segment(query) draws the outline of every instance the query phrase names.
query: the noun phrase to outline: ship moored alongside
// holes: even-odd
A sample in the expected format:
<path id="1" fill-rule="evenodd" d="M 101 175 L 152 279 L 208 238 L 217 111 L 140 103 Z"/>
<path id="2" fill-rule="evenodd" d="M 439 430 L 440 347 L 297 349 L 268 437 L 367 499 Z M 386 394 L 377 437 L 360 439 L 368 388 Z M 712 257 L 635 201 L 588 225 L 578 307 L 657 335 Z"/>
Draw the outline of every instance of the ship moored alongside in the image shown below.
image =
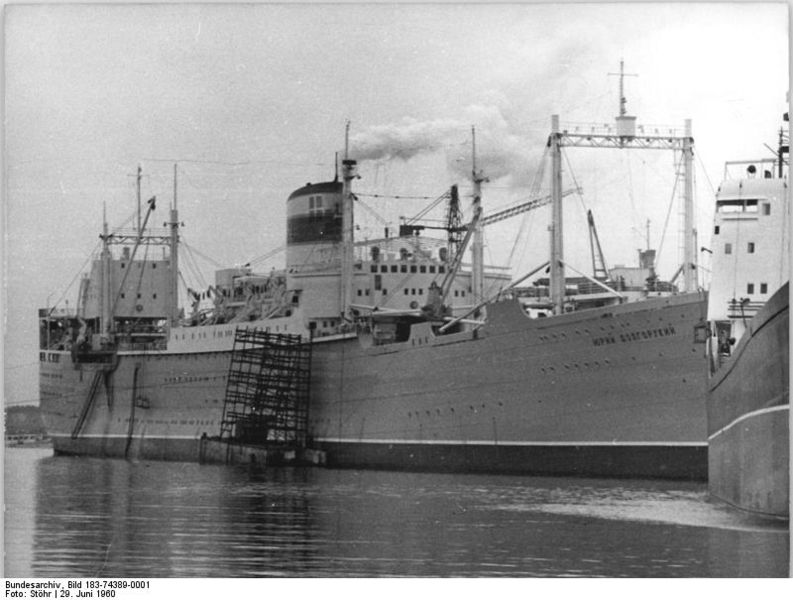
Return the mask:
<path id="1" fill-rule="evenodd" d="M 724 181 L 717 191 L 713 241 L 713 276 L 708 314 L 709 330 L 709 369 L 708 422 L 709 490 L 712 497 L 747 511 L 772 517 L 789 518 L 789 316 L 790 194 L 787 173 L 788 140 L 784 131 L 780 131 L 777 155 L 771 159 L 728 163 Z M 731 179 L 730 170 L 743 169 L 742 175 Z"/>

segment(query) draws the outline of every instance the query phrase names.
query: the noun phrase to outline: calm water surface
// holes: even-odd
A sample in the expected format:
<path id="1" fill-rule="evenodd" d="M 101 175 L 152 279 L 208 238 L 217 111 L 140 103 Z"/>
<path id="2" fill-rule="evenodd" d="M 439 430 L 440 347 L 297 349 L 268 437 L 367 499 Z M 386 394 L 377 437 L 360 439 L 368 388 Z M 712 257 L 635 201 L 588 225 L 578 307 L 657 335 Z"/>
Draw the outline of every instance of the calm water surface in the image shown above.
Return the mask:
<path id="1" fill-rule="evenodd" d="M 179 463 L 143 462 L 53 456 L 51 449 L 5 449 L 5 576 L 10 577 L 109 577 L 430 576 L 784 577 L 788 576 L 788 527 L 756 521 L 706 501 L 706 486 L 699 483 L 498 476 L 418 474 L 371 471 L 308 469 L 253 470 L 249 468 Z"/>

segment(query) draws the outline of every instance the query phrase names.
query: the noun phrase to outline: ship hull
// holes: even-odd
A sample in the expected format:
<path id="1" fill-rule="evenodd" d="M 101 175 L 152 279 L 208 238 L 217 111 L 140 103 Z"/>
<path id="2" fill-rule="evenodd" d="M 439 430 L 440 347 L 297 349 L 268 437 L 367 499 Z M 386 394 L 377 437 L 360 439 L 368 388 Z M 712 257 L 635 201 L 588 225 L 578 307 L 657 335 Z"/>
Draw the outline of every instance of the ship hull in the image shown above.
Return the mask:
<path id="1" fill-rule="evenodd" d="M 753 319 L 730 359 L 724 363 L 711 380 L 708 399 L 709 467 L 709 491 L 713 497 L 750 512 L 789 519 L 789 333 L 788 288 L 787 283 L 767 303 Z"/>
<path id="2" fill-rule="evenodd" d="M 436 336 L 428 324 L 415 325 L 407 342 L 368 347 L 356 338 L 314 340 L 313 345 L 308 436 L 313 446 L 326 451 L 329 466 L 440 471 L 557 474 L 705 479 L 707 471 L 705 400 L 706 375 L 702 365 L 703 347 L 694 341 L 694 327 L 705 321 L 705 296 L 687 294 L 571 313 L 543 319 L 529 319 L 513 300 L 489 306 L 488 323 L 479 330 Z M 107 384 L 101 383 L 87 411 L 93 366 L 73 366 L 66 353 L 60 364 L 42 363 L 42 405 L 57 452 L 153 459 L 200 460 L 204 438 L 218 436 L 231 349 L 221 351 L 148 355 L 123 354 Z M 83 413 L 88 414 L 78 431 L 74 430 Z"/>

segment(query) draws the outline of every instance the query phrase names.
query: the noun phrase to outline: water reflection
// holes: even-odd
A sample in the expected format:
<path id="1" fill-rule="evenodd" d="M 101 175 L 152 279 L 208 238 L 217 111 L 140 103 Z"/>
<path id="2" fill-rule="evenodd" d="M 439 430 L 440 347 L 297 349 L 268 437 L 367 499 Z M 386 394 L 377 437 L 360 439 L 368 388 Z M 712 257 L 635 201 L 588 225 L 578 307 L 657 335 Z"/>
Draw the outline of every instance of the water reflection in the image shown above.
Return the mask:
<path id="1" fill-rule="evenodd" d="M 37 464 L 38 493 L 34 539 L 34 569 L 39 575 L 110 576 L 134 577 L 253 576 L 284 574 L 286 569 L 300 568 L 310 554 L 309 540 L 312 532 L 306 495 L 300 485 L 300 471 L 283 471 L 268 475 L 270 479 L 250 479 L 244 471 L 220 467 L 191 464 L 139 463 L 111 460 L 52 457 Z"/>
<path id="2" fill-rule="evenodd" d="M 218 466 L 43 456 L 24 449 L 6 453 L 6 576 L 205 577 L 324 576 L 627 576 L 632 577 L 787 576 L 787 528 L 756 521 L 706 502 L 705 485 L 688 483 L 395 473 L 389 472 L 282 469 L 263 471 Z"/>

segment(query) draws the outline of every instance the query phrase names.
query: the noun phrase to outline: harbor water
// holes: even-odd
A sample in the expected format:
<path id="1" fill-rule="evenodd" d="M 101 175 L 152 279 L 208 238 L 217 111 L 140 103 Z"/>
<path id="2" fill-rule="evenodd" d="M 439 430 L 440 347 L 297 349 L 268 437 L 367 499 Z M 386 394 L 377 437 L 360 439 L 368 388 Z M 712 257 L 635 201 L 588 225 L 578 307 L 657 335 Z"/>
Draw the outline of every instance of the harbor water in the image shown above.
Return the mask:
<path id="1" fill-rule="evenodd" d="M 5 577 L 436 577 L 788 577 L 788 525 L 761 521 L 708 501 L 705 483 L 695 482 L 440 474 L 320 469 L 278 469 L 54 456 L 50 448 L 5 448 Z"/>

